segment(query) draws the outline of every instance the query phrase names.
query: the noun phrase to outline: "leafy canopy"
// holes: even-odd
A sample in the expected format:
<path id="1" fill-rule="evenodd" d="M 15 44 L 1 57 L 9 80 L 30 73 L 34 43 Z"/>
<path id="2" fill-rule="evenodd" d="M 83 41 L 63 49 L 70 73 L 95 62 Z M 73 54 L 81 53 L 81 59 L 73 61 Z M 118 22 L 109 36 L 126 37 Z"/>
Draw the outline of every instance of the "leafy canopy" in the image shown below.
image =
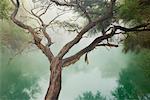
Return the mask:
<path id="1" fill-rule="evenodd" d="M 122 19 L 124 23 L 125 23 L 129 26 L 133 26 L 137 24 L 144 23 L 149 23 L 150 17 L 150 4 L 149 0 L 123 0 L 122 4 L 119 7 L 119 14 L 118 12 L 120 19 Z M 132 32 L 128 34 L 127 38 L 124 42 L 124 51 L 126 52 L 130 51 L 137 52 L 141 50 L 142 48 L 146 48 L 149 49 L 150 47 L 150 32 Z"/>
<path id="2" fill-rule="evenodd" d="M 8 19 L 9 17 L 9 13 L 10 9 L 11 9 L 9 0 L 1 0 L 0 5 L 0 19 Z"/>
<path id="3" fill-rule="evenodd" d="M 145 50 L 147 49 L 143 50 L 138 54 L 136 54 L 132 55 L 130 59 L 131 59 L 128 64 L 128 67 L 122 70 L 122 73 L 121 71 L 120 76 L 118 82 L 118 86 L 112 93 L 114 97 L 118 100 L 132 100 L 130 99 L 139 100 L 149 100 L 148 97 L 149 99 L 150 87 L 149 88 L 150 80 L 150 62 L 150 50 Z"/>
<path id="4" fill-rule="evenodd" d="M 106 98 L 102 96 L 100 92 L 98 90 L 97 93 L 95 95 L 90 91 L 88 92 L 86 92 L 81 95 L 80 94 L 76 100 L 106 100 Z"/>

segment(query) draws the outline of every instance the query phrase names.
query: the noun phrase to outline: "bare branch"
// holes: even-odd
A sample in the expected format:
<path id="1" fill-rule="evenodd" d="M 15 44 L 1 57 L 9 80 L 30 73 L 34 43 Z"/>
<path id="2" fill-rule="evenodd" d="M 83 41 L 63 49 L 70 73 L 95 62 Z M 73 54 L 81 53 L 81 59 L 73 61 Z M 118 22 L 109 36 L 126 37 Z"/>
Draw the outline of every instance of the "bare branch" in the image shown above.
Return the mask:
<path id="1" fill-rule="evenodd" d="M 120 26 L 113 26 L 117 29 L 121 29 L 119 30 L 126 32 L 130 32 L 139 31 L 137 32 L 144 31 L 150 31 L 150 28 L 147 27 L 150 26 L 150 23 L 145 23 L 140 25 L 139 25 L 132 28 L 127 28 Z"/>
<path id="2" fill-rule="evenodd" d="M 22 4 L 23 7 L 26 12 L 32 16 L 36 17 L 32 14 L 32 13 L 25 8 L 24 4 Z M 33 19 L 36 21 L 37 21 L 38 24 L 41 25 L 40 21 L 38 19 L 31 17 L 28 16 L 28 18 Z"/>
<path id="3" fill-rule="evenodd" d="M 18 12 L 20 4 L 19 0 L 16 0 L 16 5 L 13 0 L 11 0 L 14 6 L 15 6 L 15 10 L 14 11 L 11 15 L 11 20 L 17 25 L 24 29 L 28 30 L 32 35 L 36 45 L 39 49 L 41 49 L 42 52 L 48 57 L 49 61 L 53 61 L 51 60 L 55 57 L 54 56 L 51 51 L 50 48 L 47 47 L 41 44 L 41 40 L 37 35 L 37 34 L 32 27 L 25 24 L 17 19 L 16 20 L 16 16 Z"/>
<path id="4" fill-rule="evenodd" d="M 32 9 L 31 11 L 32 15 L 38 19 L 39 19 L 40 23 L 41 21 L 42 26 L 44 26 L 44 22 L 43 21 L 39 16 L 35 14 L 33 10 L 35 9 Z"/>
<path id="5" fill-rule="evenodd" d="M 51 4 L 48 4 L 48 5 L 43 13 L 42 13 L 38 16 L 40 17 L 46 13 Z"/>
<path id="6" fill-rule="evenodd" d="M 109 43 L 105 44 L 104 43 L 102 44 L 98 44 L 95 46 L 103 46 L 114 47 L 118 47 L 118 45 Z"/>
<path id="7" fill-rule="evenodd" d="M 77 5 L 73 3 L 64 2 L 63 4 L 63 2 L 59 2 L 58 0 L 48 0 L 50 1 L 56 4 L 57 5 L 62 6 L 73 7 Z"/>
<path id="8" fill-rule="evenodd" d="M 34 13 L 33 9 L 31 10 L 31 12 L 35 17 L 38 18 L 42 25 L 42 27 L 41 27 L 42 31 L 48 42 L 46 46 L 49 47 L 53 43 L 51 42 L 51 37 L 48 35 L 48 33 L 46 32 L 47 25 L 44 23 L 44 21 L 40 18 L 40 16 L 39 16 Z M 48 9 L 48 8 L 47 8 Z M 47 11 L 47 10 L 46 11 Z M 46 13 L 46 12 L 45 12 Z M 42 16 L 42 15 L 41 16 Z"/>
<path id="9" fill-rule="evenodd" d="M 17 5 L 14 1 L 15 0 L 11 0 L 11 1 L 14 6 L 18 6 Z"/>
<path id="10" fill-rule="evenodd" d="M 46 27 L 45 25 L 42 29 L 42 31 L 44 35 L 48 41 L 47 45 L 48 47 L 52 44 L 51 39 L 51 38 L 46 31 Z"/>
<path id="11" fill-rule="evenodd" d="M 61 13 L 63 14 L 59 14 L 52 19 L 46 26 L 47 27 L 54 21 L 59 17 L 65 13 Z"/>
<path id="12" fill-rule="evenodd" d="M 12 0 L 11 0 L 14 6 L 15 6 L 15 10 L 14 11 L 11 15 L 11 20 L 16 24 L 22 28 L 25 29 L 29 29 L 31 27 L 27 25 L 26 25 L 15 18 L 18 12 L 20 3 L 18 2 L 20 1 L 16 0 L 16 5 L 15 2 Z"/>

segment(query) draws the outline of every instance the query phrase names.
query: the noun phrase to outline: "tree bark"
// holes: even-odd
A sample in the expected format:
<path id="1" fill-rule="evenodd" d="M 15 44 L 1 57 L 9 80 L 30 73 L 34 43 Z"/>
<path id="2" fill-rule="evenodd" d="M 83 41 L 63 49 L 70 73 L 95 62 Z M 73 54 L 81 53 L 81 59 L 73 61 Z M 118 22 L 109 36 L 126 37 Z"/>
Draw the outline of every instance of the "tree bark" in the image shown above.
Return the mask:
<path id="1" fill-rule="evenodd" d="M 50 72 L 51 72 L 50 76 L 50 80 L 49 85 L 45 98 L 45 100 L 58 100 L 59 95 L 61 88 L 61 80 L 62 66 L 62 62 L 63 61 L 59 60 L 60 59 L 56 57 L 56 58 L 53 59 L 50 66 Z"/>

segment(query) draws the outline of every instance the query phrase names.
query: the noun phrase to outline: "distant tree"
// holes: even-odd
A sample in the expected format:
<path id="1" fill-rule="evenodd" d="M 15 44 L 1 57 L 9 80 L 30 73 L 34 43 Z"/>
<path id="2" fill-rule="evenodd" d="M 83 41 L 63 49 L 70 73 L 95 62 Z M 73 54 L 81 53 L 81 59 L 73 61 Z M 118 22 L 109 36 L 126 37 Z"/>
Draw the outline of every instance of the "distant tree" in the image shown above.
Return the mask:
<path id="1" fill-rule="evenodd" d="M 88 62 L 88 53 L 93 50 L 97 47 L 101 46 L 118 47 L 118 44 L 114 44 L 117 42 L 112 42 L 108 40 L 114 38 L 114 36 L 122 34 L 126 34 L 130 32 L 137 32 L 150 31 L 150 23 L 146 21 L 141 23 L 133 24 L 130 26 L 126 27 L 123 25 L 121 26 L 118 19 L 121 19 L 116 15 L 120 12 L 119 11 L 116 7 L 119 2 L 116 1 L 118 0 L 91 0 L 78 0 L 61 0 L 63 1 L 55 0 L 48 0 L 40 2 L 40 0 L 35 1 L 36 5 L 36 6 L 31 7 L 30 11 L 24 7 L 23 3 L 20 2 L 20 0 L 11 0 L 11 1 L 15 8 L 11 15 L 11 20 L 17 25 L 30 33 L 34 41 L 34 43 L 45 55 L 47 57 L 50 64 L 50 81 L 46 96 L 45 95 L 45 100 L 57 100 L 61 89 L 61 85 L 62 69 L 65 67 L 75 63 L 84 55 L 85 55 L 85 61 Z M 56 25 L 62 26 L 63 27 L 67 30 L 69 30 L 66 32 L 73 32 L 77 34 L 74 39 L 64 45 L 57 55 L 53 54 L 52 49 L 51 51 L 51 46 L 56 44 L 53 42 L 53 38 L 48 34 L 47 28 L 51 27 L 55 27 L 57 29 Z M 87 46 L 80 50 L 76 53 L 71 56 L 67 57 L 65 56 L 70 50 L 73 46 L 79 43 L 81 39 L 83 39 L 87 32 L 90 32 L 90 30 L 95 30 L 95 29 L 102 33 L 96 35 L 97 37 L 89 44 L 87 44 Z M 66 12 L 71 11 L 75 11 L 77 10 L 80 9 L 80 13 L 86 17 L 83 17 L 88 20 L 84 22 L 87 24 L 84 26 L 78 25 L 75 18 L 73 22 L 67 21 L 69 20 L 63 21 L 57 20 L 57 18 L 62 19 L 61 15 Z M 18 19 L 18 12 L 21 7 L 25 9 L 26 12 L 30 14 L 30 16 L 26 16 L 37 22 L 36 26 L 30 23 L 25 23 L 22 21 Z M 47 14 L 49 9 L 54 9 L 54 7 L 59 9 L 60 11 L 61 12 L 48 22 L 43 20 L 43 16 Z M 47 39 L 47 43 L 43 43 L 42 41 L 43 39 Z M 96 13 L 96 14 L 92 13 L 96 11 Z M 97 13 L 99 11 L 102 13 Z M 102 7 L 99 6 L 102 4 Z"/>
<path id="2" fill-rule="evenodd" d="M 16 53 L 16 51 L 11 48 L 8 49 L 4 44 L 0 44 L 0 51 L 1 49 L 0 56 L 0 100 L 26 100 L 35 99 L 34 96 L 36 94 L 40 92 L 40 88 L 37 83 L 37 77 L 33 76 L 32 76 L 31 72 L 30 74 L 23 72 L 22 66 L 21 68 L 20 66 L 20 62 L 16 60 L 12 65 L 12 63 L 10 64 L 8 63 L 10 59 L 11 58 L 13 53 Z M 26 66 L 25 64 L 24 66 Z"/>
<path id="3" fill-rule="evenodd" d="M 100 92 L 98 90 L 97 93 L 95 95 L 90 91 L 88 92 L 86 92 L 81 95 L 78 96 L 76 100 L 106 100 L 106 98 L 102 96 Z"/>
<path id="4" fill-rule="evenodd" d="M 10 21 L 10 19 L 3 21 L 0 22 L 0 28 L 1 26 L 0 33 L 0 37 L 1 39 L 0 46 L 4 46 L 8 48 L 6 49 L 11 49 L 9 50 L 14 52 L 12 53 L 20 53 L 31 43 L 31 39 L 28 34 L 25 34 L 25 32 L 19 28 L 13 23 Z M 19 33 L 21 34 L 18 34 Z"/>
<path id="5" fill-rule="evenodd" d="M 149 88 L 150 80 L 150 61 L 150 50 L 142 50 L 138 55 L 134 55 L 129 59 L 131 59 L 129 63 L 127 68 L 123 69 L 123 70 L 120 74 L 120 76 L 118 82 L 118 86 L 112 93 L 114 97 L 118 100 L 149 100 L 150 98 L 149 94 L 150 92 L 150 86 Z"/>
<path id="6" fill-rule="evenodd" d="M 13 58 L 19 54 L 20 54 L 24 51 L 23 50 L 30 44 L 28 43 L 30 39 L 28 35 L 21 29 L 18 27 L 13 23 L 11 21 L 9 17 L 10 17 L 11 8 L 10 3 L 8 0 L 2 0 L 0 3 L 0 100 L 28 100 L 35 96 L 33 95 L 37 93 L 41 90 L 40 89 L 37 85 L 39 85 L 36 83 L 38 78 L 34 77 L 25 76 L 21 69 L 18 61 L 15 61 L 15 63 L 10 63 L 10 62 L 12 59 Z M 31 94 L 27 93 L 30 91 Z"/>

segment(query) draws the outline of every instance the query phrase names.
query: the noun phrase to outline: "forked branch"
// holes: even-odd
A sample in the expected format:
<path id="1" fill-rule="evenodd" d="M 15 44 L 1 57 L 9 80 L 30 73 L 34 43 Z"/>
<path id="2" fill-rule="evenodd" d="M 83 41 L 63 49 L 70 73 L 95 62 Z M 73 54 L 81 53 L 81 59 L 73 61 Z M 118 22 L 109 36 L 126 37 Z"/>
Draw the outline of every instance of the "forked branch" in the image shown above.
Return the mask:
<path id="1" fill-rule="evenodd" d="M 48 57 L 49 61 L 53 61 L 51 60 L 55 57 L 54 56 L 51 51 L 50 48 L 47 47 L 42 44 L 41 43 L 41 38 L 38 37 L 36 31 L 34 31 L 34 29 L 30 26 L 25 24 L 17 19 L 16 20 L 16 16 L 18 12 L 20 5 L 20 4 L 19 0 L 16 0 L 16 4 L 13 0 L 11 0 L 12 4 L 15 6 L 15 10 L 14 11 L 11 15 L 11 19 L 15 24 L 24 29 L 29 31 L 32 35 L 36 45 L 39 49 L 41 49 L 42 52 Z"/>
<path id="2" fill-rule="evenodd" d="M 86 25 L 78 34 L 74 39 L 66 44 L 60 51 L 58 55 L 60 58 L 63 58 L 66 53 L 76 44 L 81 40 L 83 35 L 88 31 L 98 24 L 99 24 L 108 19 L 112 17 L 113 15 L 113 8 L 115 4 L 115 1 L 117 0 L 111 0 L 110 5 L 106 14 L 102 16 L 100 16 L 95 20 Z"/>
<path id="3" fill-rule="evenodd" d="M 112 37 L 117 34 L 122 34 L 120 33 L 124 34 L 128 32 L 133 32 L 150 31 L 150 28 L 147 27 L 150 25 L 149 23 L 145 23 L 147 24 L 142 24 L 134 27 L 132 28 L 127 28 L 120 26 L 115 26 L 110 28 L 111 30 L 112 31 L 108 34 L 97 37 L 93 42 L 86 47 L 75 54 L 67 58 L 63 59 L 63 64 L 64 68 L 66 66 L 70 66 L 68 65 L 76 63 L 84 54 L 86 54 L 94 49 L 95 47 L 100 46 L 105 46 L 114 47 L 118 47 L 118 45 L 108 43 L 106 44 L 101 44 L 101 42 Z M 117 30 L 121 30 L 122 32 L 117 33 Z"/>

